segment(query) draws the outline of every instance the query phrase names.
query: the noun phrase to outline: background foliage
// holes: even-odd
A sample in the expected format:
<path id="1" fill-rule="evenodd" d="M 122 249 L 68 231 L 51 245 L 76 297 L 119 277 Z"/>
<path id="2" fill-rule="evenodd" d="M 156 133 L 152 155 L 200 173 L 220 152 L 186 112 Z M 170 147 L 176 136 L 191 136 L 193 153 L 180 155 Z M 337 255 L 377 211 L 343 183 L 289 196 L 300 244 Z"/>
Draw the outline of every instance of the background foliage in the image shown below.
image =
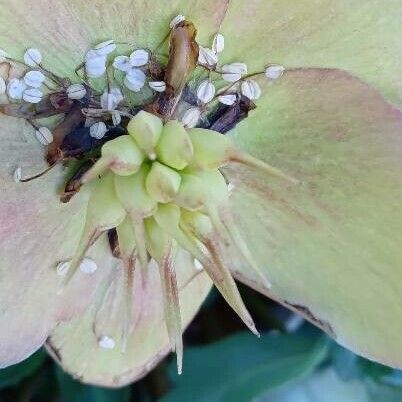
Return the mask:
<path id="1" fill-rule="evenodd" d="M 321 332 L 290 312 L 249 289 L 241 287 L 241 291 L 262 335 L 260 339 L 245 331 L 240 321 L 215 292 L 211 293 L 198 316 L 185 333 L 184 375 L 176 375 L 175 359 L 168 357 L 144 379 L 128 387 L 116 390 L 84 385 L 76 381 L 66 374 L 41 350 L 22 363 L 0 371 L 0 402 L 200 402 L 398 402 L 402 400 L 402 372 L 365 360 L 338 346 Z"/>

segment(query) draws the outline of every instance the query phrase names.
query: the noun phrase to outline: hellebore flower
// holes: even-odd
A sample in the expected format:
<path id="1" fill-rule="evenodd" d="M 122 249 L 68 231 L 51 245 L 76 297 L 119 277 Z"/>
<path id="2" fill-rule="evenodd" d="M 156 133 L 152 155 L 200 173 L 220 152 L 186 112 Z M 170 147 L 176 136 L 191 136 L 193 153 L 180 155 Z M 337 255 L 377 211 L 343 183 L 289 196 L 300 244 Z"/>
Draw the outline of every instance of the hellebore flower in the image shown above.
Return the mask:
<path id="1" fill-rule="evenodd" d="M 4 367 L 22 360 L 46 342 L 47 350 L 65 369 L 85 382 L 117 387 L 144 376 L 171 348 L 176 350 L 180 369 L 182 330 L 193 317 L 213 282 L 250 329 L 257 332 L 230 274 L 309 319 L 343 345 L 367 357 L 401 369 L 401 263 L 402 139 L 402 114 L 397 108 L 402 102 L 400 1 L 359 1 L 352 6 L 342 1 L 246 1 L 167 2 L 163 1 L 100 1 L 97 6 L 76 0 L 50 2 L 0 0 L 1 117 L 0 173 L 2 189 L 0 205 L 0 346 L 0 365 Z M 161 63 L 157 55 L 169 52 L 168 64 Z M 31 181 L 25 178 L 43 169 L 47 172 Z"/>

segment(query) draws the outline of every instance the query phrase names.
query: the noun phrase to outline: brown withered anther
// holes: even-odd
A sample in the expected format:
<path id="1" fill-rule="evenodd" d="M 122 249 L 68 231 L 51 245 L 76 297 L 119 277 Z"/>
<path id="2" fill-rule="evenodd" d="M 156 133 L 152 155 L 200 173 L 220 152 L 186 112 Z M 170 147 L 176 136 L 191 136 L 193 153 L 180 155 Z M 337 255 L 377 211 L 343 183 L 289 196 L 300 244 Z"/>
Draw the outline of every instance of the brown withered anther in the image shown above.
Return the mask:
<path id="1" fill-rule="evenodd" d="M 213 130 L 219 132 L 223 134 L 229 131 L 234 128 L 237 124 L 248 116 L 248 112 L 256 108 L 255 103 L 245 96 L 241 96 L 233 105 L 228 106 L 221 104 L 217 109 L 212 115 L 208 116 L 208 119 L 203 122 L 200 127 Z"/>
<path id="2" fill-rule="evenodd" d="M 0 113 L 14 117 L 28 119 L 37 119 L 50 117 L 52 116 L 69 112 L 73 105 L 73 101 L 67 97 L 64 92 L 59 92 L 50 95 L 38 103 L 36 104 L 29 103 L 17 104 L 8 104 L 0 105 Z"/>
<path id="3" fill-rule="evenodd" d="M 144 109 L 158 115 L 166 120 L 171 116 L 181 96 L 183 90 L 190 77 L 197 65 L 199 47 L 195 39 L 197 31 L 192 22 L 184 21 L 176 26 L 171 30 L 169 41 L 169 57 L 164 76 L 164 81 L 166 84 L 166 91 L 160 94 L 155 102 Z"/>

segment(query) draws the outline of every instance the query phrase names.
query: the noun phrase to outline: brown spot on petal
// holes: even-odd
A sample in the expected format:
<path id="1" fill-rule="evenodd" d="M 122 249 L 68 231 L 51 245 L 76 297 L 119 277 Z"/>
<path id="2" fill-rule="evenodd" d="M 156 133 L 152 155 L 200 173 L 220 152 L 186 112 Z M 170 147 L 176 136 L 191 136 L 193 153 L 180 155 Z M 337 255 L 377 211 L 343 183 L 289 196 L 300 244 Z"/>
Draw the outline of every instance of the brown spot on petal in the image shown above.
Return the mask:
<path id="1" fill-rule="evenodd" d="M 314 315 L 311 310 L 307 307 L 303 305 L 291 303 L 285 300 L 284 299 L 283 303 L 288 306 L 292 307 L 292 309 L 297 311 L 298 312 L 304 317 L 317 326 L 326 332 L 333 338 L 336 339 L 336 334 L 329 322 L 321 319 Z"/>
<path id="2" fill-rule="evenodd" d="M 331 324 L 327 321 L 317 317 L 317 315 L 312 313 L 312 311 L 307 307 L 303 305 L 295 303 L 292 303 L 279 297 L 269 290 L 257 280 L 253 280 L 238 271 L 232 271 L 235 278 L 241 282 L 252 288 L 271 299 L 296 313 L 300 314 L 306 319 L 313 324 L 325 332 L 334 339 L 338 338 L 337 337 L 336 333 Z"/>

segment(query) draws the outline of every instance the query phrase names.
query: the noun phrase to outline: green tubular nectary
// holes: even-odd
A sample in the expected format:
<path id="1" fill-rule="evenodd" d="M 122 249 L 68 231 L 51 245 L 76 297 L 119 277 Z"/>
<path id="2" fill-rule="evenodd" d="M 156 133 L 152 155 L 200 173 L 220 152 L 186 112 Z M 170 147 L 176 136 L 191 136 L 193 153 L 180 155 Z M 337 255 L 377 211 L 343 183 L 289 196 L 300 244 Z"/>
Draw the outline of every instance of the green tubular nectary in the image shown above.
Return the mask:
<path id="1" fill-rule="evenodd" d="M 149 255 L 159 265 L 163 293 L 166 324 L 172 348 L 176 350 L 178 367 L 180 372 L 182 359 L 181 321 L 175 270 L 175 256 L 178 248 L 184 249 L 198 262 L 211 278 L 228 303 L 252 331 L 257 334 L 253 321 L 244 304 L 229 270 L 226 257 L 231 249 L 236 251 L 238 257 L 243 258 L 261 277 L 268 286 L 268 279 L 264 277 L 239 233 L 230 212 L 228 184 L 219 170 L 224 165 L 233 162 L 242 163 L 287 180 L 296 181 L 279 171 L 252 157 L 237 150 L 228 138 L 215 131 L 203 129 L 186 130 L 182 124 L 176 121 L 169 121 L 164 124 L 160 118 L 141 110 L 128 124 L 128 134 L 107 142 L 102 148 L 101 157 L 82 179 L 83 184 L 92 181 L 96 182 L 88 205 L 86 226 L 76 253 L 72 260 L 67 281 L 71 278 L 88 249 L 104 231 L 116 228 L 121 257 L 128 273 L 127 286 L 132 282 L 130 276 L 138 261 L 143 271 L 147 270 Z M 123 346 L 127 335 L 127 325 L 123 329 Z M 128 318 L 130 302 L 126 301 Z M 127 297 L 132 293 L 128 288 Z"/>

